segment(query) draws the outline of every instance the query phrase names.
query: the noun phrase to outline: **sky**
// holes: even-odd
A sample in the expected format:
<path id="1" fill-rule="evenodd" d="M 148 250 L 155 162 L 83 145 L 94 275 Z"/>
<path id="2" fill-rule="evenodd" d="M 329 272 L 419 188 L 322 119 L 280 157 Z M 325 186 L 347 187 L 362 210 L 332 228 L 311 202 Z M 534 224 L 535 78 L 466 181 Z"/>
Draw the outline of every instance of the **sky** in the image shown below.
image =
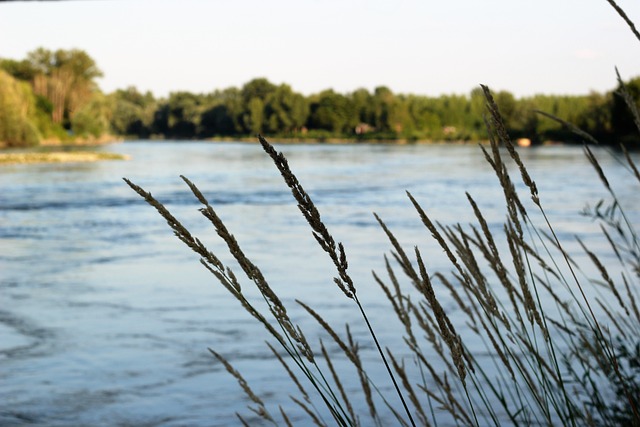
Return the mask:
<path id="1" fill-rule="evenodd" d="M 97 81 L 104 92 L 130 86 L 162 96 L 182 90 L 201 94 L 233 86 L 239 87 L 255 77 L 265 77 L 275 84 L 287 83 L 296 91 L 307 95 L 331 88 L 343 94 L 361 88 L 372 90 L 377 86 L 388 86 L 393 92 L 435 96 L 443 94 L 466 94 L 483 82 L 495 90 L 507 90 L 519 97 L 537 94 L 585 94 L 591 91 L 605 92 L 616 87 L 615 66 L 625 80 L 640 75 L 640 42 L 606 0 L 216 0 L 95 0 L 91 1 L 0 2 L 0 57 L 21 59 L 37 47 L 85 50 L 96 62 L 105 75 Z M 630 18 L 640 26 L 640 0 L 616 0 Z"/>

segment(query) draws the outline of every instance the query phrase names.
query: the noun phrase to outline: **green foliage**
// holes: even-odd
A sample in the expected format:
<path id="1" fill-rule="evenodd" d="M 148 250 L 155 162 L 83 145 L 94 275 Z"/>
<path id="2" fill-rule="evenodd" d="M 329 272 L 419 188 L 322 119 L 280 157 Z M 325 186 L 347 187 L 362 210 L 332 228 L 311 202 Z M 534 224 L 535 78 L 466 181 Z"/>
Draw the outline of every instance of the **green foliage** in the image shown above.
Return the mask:
<path id="1" fill-rule="evenodd" d="M 616 138 L 623 142 L 627 142 L 635 140 L 637 136 L 637 128 L 634 122 L 633 116 L 620 93 L 623 86 L 619 84 L 613 96 L 611 108 L 611 127 Z M 626 90 L 636 103 L 640 100 L 640 77 L 636 77 L 625 83 Z"/>
<path id="2" fill-rule="evenodd" d="M 451 94 L 432 97 L 410 94 L 396 94 L 388 87 L 380 86 L 371 91 L 361 88 L 344 95 L 330 89 L 307 96 L 297 93 L 287 84 L 276 85 L 265 78 L 252 79 L 240 88 L 232 87 L 204 94 L 174 92 L 165 99 L 156 100 L 151 93 L 141 93 L 134 86 L 109 94 L 111 112 L 103 114 L 90 125 L 85 104 L 92 103 L 97 87 L 94 80 L 103 74 L 95 62 L 86 52 L 76 49 L 55 51 L 40 48 L 31 52 L 22 60 L 0 59 L 0 68 L 17 80 L 29 83 L 36 97 L 35 108 L 30 122 L 44 138 L 67 139 L 67 131 L 74 127 L 90 134 L 100 129 L 131 137 L 191 138 L 208 138 L 220 136 L 244 136 L 266 133 L 282 137 L 311 138 L 345 138 L 357 140 L 390 140 L 471 141 L 484 140 L 488 137 L 483 118 L 484 100 L 481 89 L 475 89 L 468 94 Z M 504 119 L 505 126 L 514 138 L 528 138 L 537 143 L 548 141 L 581 142 L 582 138 L 571 132 L 561 121 L 575 124 L 605 144 L 638 140 L 634 122 L 623 98 L 617 95 L 619 88 L 614 92 L 594 93 L 578 96 L 537 95 L 518 99 L 508 91 L 498 91 L 494 97 Z M 636 103 L 640 100 L 640 76 L 627 82 L 628 92 Z M 537 110 L 552 114 L 560 122 L 538 114 Z M 100 122 L 109 116 L 109 125 Z"/>
<path id="3" fill-rule="evenodd" d="M 201 137 L 212 137 L 218 135 L 233 135 L 239 133 L 234 120 L 233 114 L 225 104 L 218 104 L 209 108 L 202 113 L 200 121 L 201 127 Z"/>
<path id="4" fill-rule="evenodd" d="M 216 91 L 206 96 L 206 102 L 200 120 L 200 128 L 199 135 L 204 138 L 223 135 L 224 136 L 236 135 L 246 133 L 244 129 L 244 111 L 242 94 L 240 90 L 236 88 L 229 88 L 222 91 Z"/>
<path id="5" fill-rule="evenodd" d="M 309 128 L 333 131 L 332 132 L 336 135 L 340 136 L 345 133 L 348 133 L 350 128 L 354 125 L 353 105 L 348 98 L 329 89 L 322 92 L 316 96 L 312 97 L 310 104 Z"/>
<path id="6" fill-rule="evenodd" d="M 200 124 L 200 120 L 203 110 L 203 97 L 187 92 L 175 92 L 170 94 L 167 100 L 160 102 L 154 114 L 151 127 L 154 134 L 161 134 L 167 137 L 174 138 L 193 138 L 197 136 Z"/>
<path id="7" fill-rule="evenodd" d="M 271 133 L 293 133 L 301 129 L 306 123 L 309 112 L 309 106 L 305 98 L 301 95 L 294 92 L 289 85 L 282 84 L 267 96 L 265 103 L 265 113 L 266 129 Z"/>
<path id="8" fill-rule="evenodd" d="M 262 132 L 264 121 L 264 103 L 261 98 L 254 97 L 249 100 L 248 107 L 248 111 L 245 115 L 245 125 L 248 130 L 254 134 L 258 134 Z"/>
<path id="9" fill-rule="evenodd" d="M 244 105 L 248 105 L 252 99 L 259 99 L 263 101 L 272 93 L 276 90 L 276 86 L 270 82 L 265 78 L 257 78 L 248 82 L 242 87 L 241 92 L 242 100 Z"/>
<path id="10" fill-rule="evenodd" d="M 15 78 L 19 80 L 28 81 L 32 81 L 36 74 L 36 71 L 30 61 L 24 60 L 19 61 L 11 59 L 4 59 L 0 61 L 0 69 L 4 70 Z"/>
<path id="11" fill-rule="evenodd" d="M 22 60 L 5 59 L 0 61 L 0 68 L 30 89 L 29 101 L 25 101 L 25 105 L 30 104 L 28 119 L 24 119 L 25 115 L 5 114 L 2 120 L 8 123 L 4 125 L 5 134 L 10 133 L 12 141 L 18 140 L 29 141 L 28 144 L 36 144 L 42 138 L 66 141 L 72 138 L 67 131 L 72 130 L 75 135 L 90 135 L 97 136 L 110 130 L 109 124 L 104 121 L 111 116 L 115 106 L 103 100 L 98 92 L 95 79 L 103 75 L 94 60 L 84 51 L 77 49 L 52 51 L 44 48 L 39 48 L 28 53 L 26 58 Z M 10 91 L 8 86 L 5 91 Z"/>
<path id="12" fill-rule="evenodd" d="M 0 70 L 0 144 L 13 147 L 36 145 L 39 141 L 40 135 L 34 123 L 36 99 L 29 85 L 17 80 L 5 71 Z"/>
<path id="13" fill-rule="evenodd" d="M 51 116 L 54 123 L 60 124 L 69 129 L 74 114 L 91 100 L 93 92 L 98 90 L 94 80 L 102 75 L 95 62 L 86 52 L 76 49 L 66 50 L 60 49 L 53 51 L 42 48 L 38 48 L 28 54 L 26 60 L 33 71 L 33 76 L 31 80 L 35 93 L 46 98 L 51 102 L 53 107 Z"/>
<path id="14" fill-rule="evenodd" d="M 74 134 L 80 136 L 97 138 L 109 131 L 109 125 L 113 108 L 109 98 L 96 91 L 91 99 L 81 109 L 76 112 L 71 121 L 71 129 Z"/>
<path id="15" fill-rule="evenodd" d="M 95 62 L 85 51 L 78 49 L 74 49 L 68 50 L 60 49 L 53 51 L 40 47 L 33 51 L 28 53 L 26 61 L 30 66 L 33 71 L 32 77 L 36 74 L 43 74 L 49 76 L 53 75 L 57 70 L 64 69 L 69 71 L 77 81 L 90 81 L 103 75 Z"/>
<path id="16" fill-rule="evenodd" d="M 114 101 L 114 105 L 111 117 L 111 121 L 110 125 L 114 132 L 120 135 L 130 135 L 149 136 L 149 132 L 148 127 L 149 123 L 145 123 L 144 116 L 145 112 L 143 108 L 125 100 L 116 98 Z"/>

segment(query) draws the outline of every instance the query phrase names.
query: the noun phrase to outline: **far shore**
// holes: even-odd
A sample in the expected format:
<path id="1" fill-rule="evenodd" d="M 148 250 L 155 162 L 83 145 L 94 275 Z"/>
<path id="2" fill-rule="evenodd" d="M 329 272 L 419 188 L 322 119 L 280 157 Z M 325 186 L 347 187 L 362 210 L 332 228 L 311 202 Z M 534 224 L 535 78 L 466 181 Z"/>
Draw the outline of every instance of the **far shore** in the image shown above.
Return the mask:
<path id="1" fill-rule="evenodd" d="M 404 145 L 457 145 L 474 144 L 489 145 L 489 140 L 432 140 L 420 139 L 416 140 L 412 139 L 360 139 L 338 138 L 317 138 L 275 137 L 264 136 L 268 141 L 280 144 L 324 144 L 341 145 L 356 144 L 369 145 L 381 144 Z M 176 141 L 207 142 L 229 142 L 252 143 L 258 143 L 258 137 L 239 136 L 237 137 L 216 137 L 201 139 L 158 138 L 140 139 L 125 139 L 130 142 L 143 141 L 171 142 Z M 516 138 L 511 142 L 520 147 L 529 147 L 533 145 L 562 145 L 563 141 L 548 140 L 535 144 L 528 138 Z"/>
<path id="2" fill-rule="evenodd" d="M 110 134 L 105 134 L 98 137 L 88 136 L 90 137 L 77 137 L 71 140 L 62 140 L 58 138 L 43 139 L 38 146 L 91 146 L 112 144 L 125 141 L 123 137 Z"/>
<path id="3" fill-rule="evenodd" d="M 119 136 L 108 134 L 97 137 L 76 137 L 72 139 L 48 138 L 40 140 L 38 144 L 32 147 L 24 146 L 13 147 L 4 141 L 0 141 L 0 153 L 2 150 L 21 149 L 25 149 L 41 147 L 85 147 L 98 146 L 124 142 L 125 138 Z"/>
<path id="4" fill-rule="evenodd" d="M 0 165 L 30 164 L 37 163 L 61 163 L 84 162 L 94 162 L 108 160 L 128 160 L 129 156 L 115 153 L 103 152 L 75 151 L 68 152 L 60 151 L 54 152 L 40 152 L 4 153 L 0 152 Z"/>
<path id="5" fill-rule="evenodd" d="M 359 144 L 366 145 L 384 144 L 407 145 L 411 145 L 448 144 L 452 145 L 473 144 L 488 144 L 490 141 L 470 140 L 424 140 L 402 139 L 360 139 L 338 138 L 307 138 L 283 137 L 263 135 L 268 141 L 281 144 L 321 144 L 344 145 L 351 144 L 355 145 Z M 153 136 L 149 138 L 139 138 L 123 139 L 127 142 L 159 142 L 157 143 L 181 141 L 182 142 L 209 142 L 213 143 L 220 142 L 258 143 L 258 138 L 246 136 L 228 137 L 192 138 L 154 138 Z"/>
<path id="6" fill-rule="evenodd" d="M 361 139 L 339 138 L 307 138 L 285 137 L 271 137 L 263 135 L 267 140 L 279 143 L 304 144 L 304 143 L 317 144 L 396 144 L 400 145 L 415 144 L 457 144 L 474 143 L 478 141 L 464 141 L 462 140 L 456 141 L 418 140 L 402 139 Z M 217 142 L 258 142 L 257 137 L 214 137 L 204 139 L 204 141 Z"/>

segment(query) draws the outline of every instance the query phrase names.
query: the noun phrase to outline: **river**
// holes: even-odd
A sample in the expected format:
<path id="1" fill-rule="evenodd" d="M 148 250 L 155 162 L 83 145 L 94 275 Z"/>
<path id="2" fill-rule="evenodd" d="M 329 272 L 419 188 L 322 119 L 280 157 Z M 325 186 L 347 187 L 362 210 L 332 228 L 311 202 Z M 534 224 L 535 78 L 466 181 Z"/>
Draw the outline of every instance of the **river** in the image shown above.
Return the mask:
<path id="1" fill-rule="evenodd" d="M 319 327 L 294 304 L 297 297 L 316 308 L 341 331 L 343 323 L 350 322 L 355 336 L 362 340 L 365 358 L 375 358 L 355 306 L 334 286 L 332 264 L 318 246 L 275 167 L 257 143 L 139 142 L 106 146 L 99 149 L 130 155 L 132 160 L 89 163 L 12 165 L 0 166 L 0 425 L 223 426 L 238 424 L 235 412 L 247 414 L 245 397 L 234 379 L 209 355 L 208 346 L 226 356 L 266 401 L 292 407 L 287 395 L 297 393 L 265 345 L 266 334 L 200 264 L 197 256 L 176 239 L 160 216 L 122 181 L 125 176 L 155 195 L 224 261 L 233 265 L 210 224 L 198 212 L 199 205 L 179 176 L 183 174 L 199 186 L 245 251 L 259 267 L 315 343 Z M 397 341 L 401 331 L 391 320 L 385 298 L 371 279 L 371 269 L 384 273 L 383 255 L 391 248 L 371 212 L 379 213 L 407 249 L 420 245 L 432 271 L 449 269 L 440 249 L 432 241 L 404 192 L 408 189 L 434 219 L 446 224 L 473 220 L 464 191 L 473 195 L 496 228 L 504 218 L 501 192 L 477 145 L 275 145 L 287 155 L 290 165 L 315 202 L 335 239 L 344 243 L 358 293 L 385 345 Z M 543 204 L 562 238 L 597 233 L 592 222 L 578 213 L 588 201 L 591 205 L 607 195 L 578 146 L 548 146 L 521 150 L 521 155 L 539 188 Z M 640 202 L 632 178 L 603 150 L 595 150 L 605 170 L 635 219 L 639 218 Z M 253 295 L 246 279 L 242 285 Z"/>

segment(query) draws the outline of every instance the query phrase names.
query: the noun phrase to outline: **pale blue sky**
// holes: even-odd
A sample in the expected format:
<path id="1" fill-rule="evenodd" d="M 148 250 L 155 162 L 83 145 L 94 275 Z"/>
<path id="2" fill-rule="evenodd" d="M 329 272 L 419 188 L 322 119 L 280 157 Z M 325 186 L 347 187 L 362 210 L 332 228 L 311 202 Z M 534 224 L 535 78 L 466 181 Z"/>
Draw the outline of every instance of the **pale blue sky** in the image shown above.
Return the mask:
<path id="1" fill-rule="evenodd" d="M 467 93 L 479 83 L 486 83 L 495 90 L 506 89 L 519 96 L 538 93 L 579 94 L 612 89 L 615 85 L 614 66 L 618 66 L 624 78 L 640 75 L 640 45 L 626 25 L 605 0 L 267 0 L 114 0 L 108 1 L 24 2 L 0 3 L 0 57 L 21 58 L 36 47 L 84 49 L 95 59 L 105 75 L 98 83 L 106 92 L 132 85 L 160 96 L 179 90 L 206 92 L 231 86 L 239 86 L 255 77 L 266 77 L 274 83 L 288 83 L 297 91 L 308 94 L 329 88 L 344 92 L 387 84 L 394 92 L 433 95 L 448 93 Z M 630 16 L 640 27 L 640 0 L 617 0 Z"/>

